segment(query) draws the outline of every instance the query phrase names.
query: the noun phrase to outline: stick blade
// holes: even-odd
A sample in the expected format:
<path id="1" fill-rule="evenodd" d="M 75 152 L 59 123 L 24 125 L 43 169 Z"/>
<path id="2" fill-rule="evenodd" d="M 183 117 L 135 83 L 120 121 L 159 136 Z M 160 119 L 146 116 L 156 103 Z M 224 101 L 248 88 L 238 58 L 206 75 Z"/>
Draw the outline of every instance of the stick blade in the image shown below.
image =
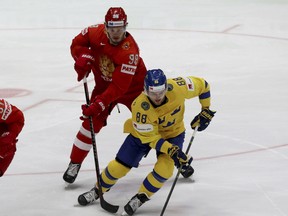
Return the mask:
<path id="1" fill-rule="evenodd" d="M 101 199 L 100 202 L 102 208 L 107 211 L 111 213 L 116 213 L 118 211 L 119 207 L 118 205 L 113 205 L 109 203 L 103 199 Z"/>

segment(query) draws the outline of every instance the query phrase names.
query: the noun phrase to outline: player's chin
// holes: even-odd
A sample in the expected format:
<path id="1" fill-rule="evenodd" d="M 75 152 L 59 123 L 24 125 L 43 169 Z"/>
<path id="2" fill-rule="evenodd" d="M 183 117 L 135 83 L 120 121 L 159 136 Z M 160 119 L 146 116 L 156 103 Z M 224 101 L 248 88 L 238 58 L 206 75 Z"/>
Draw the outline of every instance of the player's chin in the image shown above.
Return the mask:
<path id="1" fill-rule="evenodd" d="M 118 37 L 114 38 L 112 38 L 112 42 L 116 44 L 119 44 L 122 40 L 122 38 Z"/>
<path id="2" fill-rule="evenodd" d="M 161 105 L 162 101 L 160 98 L 159 100 L 155 100 L 152 102 L 156 105 Z"/>

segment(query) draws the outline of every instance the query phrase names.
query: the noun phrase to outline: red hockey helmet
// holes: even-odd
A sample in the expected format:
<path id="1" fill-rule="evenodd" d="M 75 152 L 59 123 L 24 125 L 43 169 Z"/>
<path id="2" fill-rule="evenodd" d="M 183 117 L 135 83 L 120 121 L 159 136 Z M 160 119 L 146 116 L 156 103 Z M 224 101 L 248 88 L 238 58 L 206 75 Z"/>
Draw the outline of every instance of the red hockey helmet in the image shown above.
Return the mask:
<path id="1" fill-rule="evenodd" d="M 105 23 L 107 27 L 113 27 L 126 26 L 127 24 L 127 16 L 123 8 L 119 7 L 111 7 L 107 12 L 106 16 L 105 17 Z"/>

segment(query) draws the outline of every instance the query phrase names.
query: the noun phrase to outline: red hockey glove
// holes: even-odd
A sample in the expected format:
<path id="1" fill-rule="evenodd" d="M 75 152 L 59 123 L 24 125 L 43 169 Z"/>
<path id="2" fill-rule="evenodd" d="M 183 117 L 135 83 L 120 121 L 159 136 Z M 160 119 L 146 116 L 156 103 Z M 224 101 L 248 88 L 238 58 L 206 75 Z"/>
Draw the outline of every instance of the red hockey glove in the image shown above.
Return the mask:
<path id="1" fill-rule="evenodd" d="M 93 102 L 94 103 L 91 103 L 88 107 L 85 103 L 85 105 L 82 105 L 82 114 L 87 117 L 90 116 L 97 116 L 103 111 L 107 108 L 106 107 L 104 103 L 101 99 L 96 98 Z"/>
<path id="2" fill-rule="evenodd" d="M 95 60 L 93 56 L 92 55 L 87 53 L 84 53 L 80 55 L 80 56 L 76 61 L 74 65 L 74 68 L 78 75 L 77 80 L 80 81 L 82 80 L 87 73 L 90 73 L 92 65 L 92 64 Z"/>
<path id="3" fill-rule="evenodd" d="M 5 132 L 1 135 L 0 139 L 0 143 L 2 144 L 6 144 L 15 143 L 16 141 L 16 139 L 17 135 L 15 133 L 11 132 Z"/>
<path id="4" fill-rule="evenodd" d="M 182 169 L 187 169 L 191 163 L 193 159 L 192 157 L 185 154 L 178 146 L 174 145 L 168 149 L 168 155 L 173 159 L 176 166 L 178 169 L 182 164 Z"/>
<path id="5" fill-rule="evenodd" d="M 10 154 L 13 154 L 16 150 L 16 142 L 18 141 L 15 134 L 10 132 L 6 132 L 2 134 L 0 138 L 0 158 L 4 158 Z"/>
<path id="6" fill-rule="evenodd" d="M 210 122 L 214 116 L 216 112 L 217 111 L 213 111 L 208 108 L 205 108 L 196 116 L 194 118 L 191 122 L 190 124 L 192 129 L 196 129 L 194 128 L 199 125 L 198 130 L 199 131 L 205 130 L 208 126 L 210 123 Z"/>

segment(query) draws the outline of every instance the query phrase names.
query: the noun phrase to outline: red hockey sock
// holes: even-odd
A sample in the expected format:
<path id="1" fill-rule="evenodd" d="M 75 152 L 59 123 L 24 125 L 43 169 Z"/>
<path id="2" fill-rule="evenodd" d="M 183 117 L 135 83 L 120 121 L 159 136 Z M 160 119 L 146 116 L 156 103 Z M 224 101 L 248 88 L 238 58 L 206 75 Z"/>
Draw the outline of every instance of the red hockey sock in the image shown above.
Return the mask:
<path id="1" fill-rule="evenodd" d="M 77 146 L 73 145 L 72 151 L 70 155 L 70 158 L 72 163 L 76 163 L 81 164 L 84 160 L 88 154 L 89 152 L 90 151 L 85 151 L 78 148 Z"/>
<path id="2" fill-rule="evenodd" d="M 85 136 L 80 132 L 79 131 L 75 139 L 71 153 L 70 158 L 73 163 L 79 163 L 81 164 L 84 160 L 89 152 L 92 146 L 92 143 L 91 138 Z"/>

